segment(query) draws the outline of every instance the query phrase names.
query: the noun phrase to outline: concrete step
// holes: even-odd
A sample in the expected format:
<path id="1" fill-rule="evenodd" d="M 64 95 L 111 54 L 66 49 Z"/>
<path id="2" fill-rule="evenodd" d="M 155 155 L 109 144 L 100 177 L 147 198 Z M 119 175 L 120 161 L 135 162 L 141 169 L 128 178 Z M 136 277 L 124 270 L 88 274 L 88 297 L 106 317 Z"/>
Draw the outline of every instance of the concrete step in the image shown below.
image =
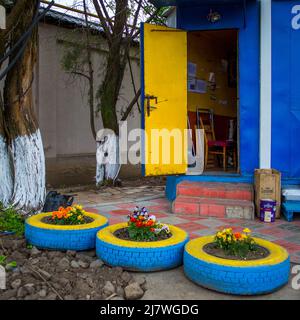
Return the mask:
<path id="1" fill-rule="evenodd" d="M 239 183 L 218 183 L 210 182 L 212 183 L 203 182 L 199 182 L 181 181 L 177 186 L 177 196 L 203 197 L 208 198 L 231 199 L 239 200 L 254 201 L 254 193 L 253 188 L 251 184 Z"/>
<path id="2" fill-rule="evenodd" d="M 233 218 L 239 218 L 244 219 L 253 220 L 255 211 L 253 202 L 246 200 L 224 199 L 220 198 L 185 196 L 177 196 L 172 205 L 172 212 L 178 214 L 184 214 L 195 215 L 203 217 Z"/>

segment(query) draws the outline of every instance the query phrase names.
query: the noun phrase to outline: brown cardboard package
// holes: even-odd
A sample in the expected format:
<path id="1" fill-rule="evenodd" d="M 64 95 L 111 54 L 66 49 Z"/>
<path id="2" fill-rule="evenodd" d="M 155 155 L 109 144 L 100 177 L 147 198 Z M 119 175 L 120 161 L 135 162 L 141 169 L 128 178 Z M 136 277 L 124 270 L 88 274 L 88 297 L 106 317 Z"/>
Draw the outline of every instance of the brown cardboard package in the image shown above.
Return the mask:
<path id="1" fill-rule="evenodd" d="M 281 198 L 281 173 L 274 169 L 256 169 L 254 176 L 255 200 L 256 213 L 259 217 L 260 209 L 260 199 L 269 199 L 276 200 L 276 218 L 280 218 Z"/>

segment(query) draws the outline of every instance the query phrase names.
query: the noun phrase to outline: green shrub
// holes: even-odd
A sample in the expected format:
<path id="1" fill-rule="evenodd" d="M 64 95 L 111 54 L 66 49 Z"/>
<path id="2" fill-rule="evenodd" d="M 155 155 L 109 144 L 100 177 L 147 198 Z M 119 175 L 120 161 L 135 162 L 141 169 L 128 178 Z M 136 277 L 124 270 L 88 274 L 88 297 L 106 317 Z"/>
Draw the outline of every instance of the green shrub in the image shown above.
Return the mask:
<path id="1" fill-rule="evenodd" d="M 12 206 L 5 208 L 4 207 L 0 201 L 0 232 L 6 231 L 15 232 L 18 236 L 22 236 L 24 233 L 24 219 Z"/>

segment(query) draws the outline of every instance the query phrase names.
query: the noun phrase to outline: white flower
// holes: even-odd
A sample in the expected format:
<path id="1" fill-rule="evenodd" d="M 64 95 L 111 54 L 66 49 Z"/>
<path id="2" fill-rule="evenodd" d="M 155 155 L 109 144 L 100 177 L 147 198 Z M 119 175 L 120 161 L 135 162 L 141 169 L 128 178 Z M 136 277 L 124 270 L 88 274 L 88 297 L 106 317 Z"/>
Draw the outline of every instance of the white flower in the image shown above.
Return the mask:
<path id="1" fill-rule="evenodd" d="M 156 221 L 156 217 L 154 215 L 150 215 L 149 218 L 150 220 L 155 221 Z"/>

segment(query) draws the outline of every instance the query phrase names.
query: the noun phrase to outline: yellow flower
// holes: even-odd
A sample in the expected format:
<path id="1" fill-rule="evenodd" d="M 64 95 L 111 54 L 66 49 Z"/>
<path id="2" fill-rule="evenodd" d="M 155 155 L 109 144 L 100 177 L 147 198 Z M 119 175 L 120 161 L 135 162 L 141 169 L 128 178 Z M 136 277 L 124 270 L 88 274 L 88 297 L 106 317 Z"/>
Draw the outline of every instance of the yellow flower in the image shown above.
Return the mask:
<path id="1" fill-rule="evenodd" d="M 82 220 L 82 216 L 80 214 L 77 219 L 80 220 Z"/>
<path id="2" fill-rule="evenodd" d="M 231 230 L 233 229 L 229 228 L 225 230 L 226 234 L 229 234 L 233 231 Z"/>
<path id="3" fill-rule="evenodd" d="M 251 233 L 251 230 L 248 228 L 246 228 L 242 231 L 245 233 Z"/>

